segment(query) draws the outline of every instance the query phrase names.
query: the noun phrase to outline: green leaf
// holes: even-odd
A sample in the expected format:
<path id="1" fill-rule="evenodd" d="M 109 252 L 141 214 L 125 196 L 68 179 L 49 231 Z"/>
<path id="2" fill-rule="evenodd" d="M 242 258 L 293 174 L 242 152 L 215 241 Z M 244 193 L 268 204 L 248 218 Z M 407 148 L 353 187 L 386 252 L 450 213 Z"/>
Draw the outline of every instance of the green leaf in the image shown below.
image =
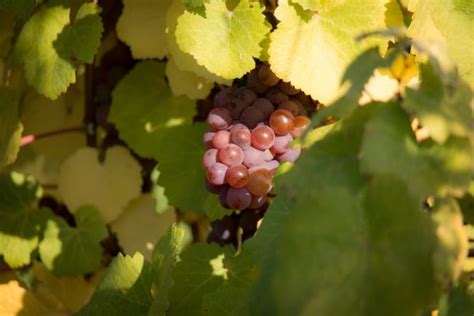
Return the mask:
<path id="1" fill-rule="evenodd" d="M 172 288 L 169 295 L 170 305 L 166 315 L 242 315 L 235 312 L 246 303 L 246 296 L 256 277 L 257 270 L 250 257 L 244 253 L 235 256 L 231 248 L 221 248 L 215 244 L 196 244 L 184 251 L 181 256 L 181 260 L 176 266 L 172 274 L 175 284 Z M 241 293 L 238 299 L 234 298 L 233 306 L 229 306 L 230 294 Z"/>
<path id="2" fill-rule="evenodd" d="M 203 8 L 205 3 L 204 0 L 181 0 L 182 3 L 186 6 L 187 10 L 191 11 Z"/>
<path id="3" fill-rule="evenodd" d="M 60 1 L 52 1 L 37 11 L 23 27 L 16 43 L 14 54 L 16 60 L 24 65 L 26 79 L 38 92 L 52 99 L 56 99 L 61 93 L 65 92 L 70 84 L 76 81 L 75 67 L 71 58 L 72 53 L 81 60 L 90 62 L 97 48 L 102 30 L 100 18 L 89 15 L 79 19 L 70 27 L 69 22 L 70 9 Z"/>
<path id="4" fill-rule="evenodd" d="M 434 241 L 429 219 L 421 208 L 421 204 L 409 194 L 403 183 L 389 178 L 375 179 L 359 192 L 352 192 L 350 187 L 328 185 L 319 187 L 313 185 L 318 169 L 305 170 L 305 182 L 300 171 L 293 175 L 290 186 L 298 176 L 310 188 L 300 197 L 280 194 L 268 213 L 278 212 L 286 214 L 279 230 L 278 251 L 271 250 L 263 269 L 267 271 L 255 291 L 255 314 L 268 315 L 276 314 L 295 315 L 306 313 L 310 315 L 417 315 L 436 298 L 432 258 Z M 266 218 L 263 225 L 272 225 L 270 218 Z"/>
<path id="5" fill-rule="evenodd" d="M 0 9 L 5 10 L 13 14 L 22 19 L 27 19 L 30 15 L 32 11 L 36 4 L 36 0 L 0 0 Z"/>
<path id="6" fill-rule="evenodd" d="M 113 260 L 88 304 L 78 313 L 79 316 L 110 315 L 124 316 L 135 315 L 139 316 L 146 315 L 152 301 L 150 290 L 152 279 L 152 270 L 150 264 L 146 262 L 141 254 L 137 253 L 132 257 L 120 254 Z"/>
<path id="7" fill-rule="evenodd" d="M 0 88 L 0 170 L 7 165 L 12 163 L 15 161 L 19 151 L 23 128 L 23 126 L 19 120 L 19 108 L 17 95 L 12 91 L 2 88 Z"/>
<path id="8" fill-rule="evenodd" d="M 149 316 L 158 316 L 165 315 L 169 306 L 168 293 L 174 282 L 171 274 L 178 260 L 178 256 L 181 251 L 182 242 L 184 235 L 184 230 L 174 225 L 168 231 L 166 235 L 162 237 L 157 244 L 153 254 L 152 263 L 154 271 L 152 290 L 154 300 L 149 311 Z"/>
<path id="9" fill-rule="evenodd" d="M 124 8 L 122 14 L 119 19 L 116 28 L 118 37 L 130 46 L 134 58 L 140 59 L 149 58 L 157 58 L 161 59 L 165 57 L 168 52 L 166 41 L 167 32 L 168 32 L 165 18 L 168 8 L 171 4 L 171 0 L 157 0 L 153 1 L 141 0 L 123 0 Z"/>
<path id="10" fill-rule="evenodd" d="M 474 9 L 473 2 L 469 0 L 446 0 L 442 1 L 411 1 L 409 8 L 413 13 L 412 21 L 408 29 L 408 35 L 418 41 L 428 44 L 441 43 L 445 45 L 450 56 L 456 63 L 460 71 L 461 76 L 474 88 L 474 62 L 472 56 L 472 47 L 474 47 Z"/>
<path id="11" fill-rule="evenodd" d="M 450 288 L 448 292 L 444 294 L 440 301 L 439 308 L 439 316 L 472 316 L 474 309 L 474 295 L 472 287 L 472 283 L 468 274 L 466 274 L 458 284 Z"/>
<path id="12" fill-rule="evenodd" d="M 380 37 L 372 37 L 359 43 L 355 43 L 355 37 L 365 32 L 385 28 L 385 6 L 388 0 L 341 0 L 343 1 L 326 2 L 325 9 L 319 13 L 304 11 L 298 6 L 291 4 L 291 1 L 280 1 L 274 15 L 280 22 L 270 36 L 269 61 L 271 68 L 276 75 L 321 102 L 327 104 L 334 100 L 345 69 L 355 57 L 369 47 L 376 45 L 385 47 L 387 40 Z"/>
<path id="13" fill-rule="evenodd" d="M 100 11 L 97 5 L 90 3 L 85 3 L 80 8 L 72 25 L 67 25 L 58 37 L 54 44 L 57 50 L 62 53 L 64 58 L 76 57 L 83 62 L 88 63 L 92 63 L 95 55 L 100 44 L 101 35 L 103 31 L 102 21 L 99 15 L 98 15 Z"/>
<path id="14" fill-rule="evenodd" d="M 50 219 L 47 221 L 43 239 L 39 246 L 39 251 L 42 261 L 46 267 L 56 275 L 75 275 L 91 273 L 95 271 L 99 267 L 102 257 L 102 248 L 100 242 L 108 236 L 107 228 L 98 211 L 94 207 L 88 206 L 84 206 L 75 212 L 74 217 L 76 221 L 77 227 L 70 227 L 64 219 L 58 217 Z"/>
<path id="15" fill-rule="evenodd" d="M 472 225 L 474 224 L 474 180 L 471 180 L 470 183 L 469 187 L 467 191 L 462 198 L 458 199 L 458 202 L 461 209 L 463 213 L 464 219 L 466 222 Z"/>
<path id="16" fill-rule="evenodd" d="M 260 44 L 264 39 L 270 28 L 263 14 L 263 9 L 258 2 L 240 1 L 232 11 L 228 10 L 224 1 L 216 0 L 211 0 L 205 3 L 205 16 L 187 11 L 179 17 L 176 32 L 177 43 L 183 51 L 192 55 L 200 65 L 205 66 L 210 72 L 227 79 L 240 78 L 255 67 L 254 57 L 258 57 L 262 50 Z"/>
<path id="17" fill-rule="evenodd" d="M 408 112 L 416 115 L 423 127 L 428 129 L 430 135 L 436 142 L 443 143 L 451 135 L 462 137 L 468 136 L 473 130 L 473 117 L 470 105 L 472 94 L 471 90 L 467 84 L 458 78 L 456 81 L 447 83 L 443 81 L 443 74 L 438 74 L 432 64 L 420 64 L 421 84 L 418 90 L 407 89 L 406 96 L 402 105 Z"/>
<path id="18" fill-rule="evenodd" d="M 152 172 L 150 176 L 150 179 L 153 185 L 152 190 L 152 194 L 155 200 L 155 211 L 159 214 L 160 214 L 167 210 L 169 206 L 169 202 L 167 197 L 165 193 L 165 188 L 162 186 L 158 185 L 158 181 L 160 173 L 159 168 L 155 167 Z"/>
<path id="19" fill-rule="evenodd" d="M 173 59 L 169 58 L 166 65 L 166 75 L 169 81 L 170 88 L 174 95 L 179 96 L 183 95 L 188 97 L 192 99 L 203 99 L 207 97 L 214 85 L 213 83 L 205 78 L 199 76 L 192 72 L 180 70 L 176 64 Z"/>
<path id="20" fill-rule="evenodd" d="M 113 100 L 109 120 L 115 124 L 122 139 L 141 156 L 156 158 L 159 162 L 158 168 L 160 172 L 158 184 L 163 186 L 170 204 L 178 208 L 193 209 L 206 212 L 213 217 L 221 217 L 226 213 L 225 209 L 219 206 L 218 199 L 207 192 L 203 184 L 204 178 L 204 170 L 201 164 L 204 147 L 202 143 L 202 136 L 206 129 L 205 124 L 198 124 L 190 125 L 195 112 L 194 102 L 187 98 L 174 96 L 166 85 L 164 78 L 164 64 L 152 61 L 147 61 L 139 64 L 119 83 L 113 93 Z"/>
<path id="21" fill-rule="evenodd" d="M 365 173 L 390 175 L 401 180 L 418 196 L 424 198 L 431 194 L 445 195 L 450 194 L 461 196 L 468 186 L 474 165 L 469 140 L 457 138 L 450 138 L 442 145 L 430 142 L 419 144 L 417 143 L 408 118 L 404 111 L 395 104 L 391 103 L 381 108 L 378 114 L 367 123 L 360 154 L 361 164 L 361 170 Z"/>
<path id="22" fill-rule="evenodd" d="M 0 174 L 0 253 L 8 265 L 13 268 L 18 268 L 31 262 L 31 254 L 37 248 L 42 232 L 43 224 L 50 214 L 44 209 L 36 209 L 34 205 L 37 199 L 41 196 L 42 192 L 38 184 L 31 177 L 13 172 Z"/>
<path id="23" fill-rule="evenodd" d="M 0 58 L 4 58 L 7 57 L 11 46 L 11 42 L 15 31 L 15 21 L 14 17 L 10 14 L 6 12 L 0 10 Z M 0 77 L 0 84 L 2 84 L 2 74 Z M 1 64 L 1 59 L 0 62 Z"/>

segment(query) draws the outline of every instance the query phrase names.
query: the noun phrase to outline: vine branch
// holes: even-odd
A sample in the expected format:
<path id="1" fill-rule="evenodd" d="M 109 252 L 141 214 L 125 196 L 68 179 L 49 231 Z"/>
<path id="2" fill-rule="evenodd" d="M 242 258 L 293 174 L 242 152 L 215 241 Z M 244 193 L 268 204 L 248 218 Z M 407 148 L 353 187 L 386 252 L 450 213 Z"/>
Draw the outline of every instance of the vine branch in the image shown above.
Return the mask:
<path id="1" fill-rule="evenodd" d="M 26 135 L 22 137 L 20 144 L 20 146 L 24 146 L 32 143 L 41 139 L 49 138 L 50 137 L 57 136 L 70 133 L 85 133 L 87 129 L 83 126 L 75 126 L 77 127 L 73 127 L 56 130 L 43 133 Z"/>

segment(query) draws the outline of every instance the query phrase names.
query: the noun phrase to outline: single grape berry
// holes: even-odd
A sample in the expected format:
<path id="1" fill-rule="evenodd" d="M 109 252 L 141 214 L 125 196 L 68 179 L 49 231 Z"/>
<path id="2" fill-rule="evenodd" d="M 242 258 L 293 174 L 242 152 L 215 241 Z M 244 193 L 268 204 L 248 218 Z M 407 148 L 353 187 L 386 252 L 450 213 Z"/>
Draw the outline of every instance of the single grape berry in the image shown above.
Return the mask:
<path id="1" fill-rule="evenodd" d="M 273 73 L 268 65 L 261 65 L 258 70 L 258 78 L 260 82 L 269 87 L 274 86 L 281 80 Z"/>
<path id="2" fill-rule="evenodd" d="M 209 149 L 213 147 L 212 141 L 215 134 L 215 132 L 205 132 L 203 136 L 203 141 L 205 145 L 206 149 Z"/>
<path id="3" fill-rule="evenodd" d="M 255 92 L 260 94 L 264 93 L 268 90 L 268 86 L 265 85 L 259 80 L 258 75 L 256 70 L 255 69 L 251 71 L 247 77 L 247 87 Z"/>
<path id="4" fill-rule="evenodd" d="M 221 205 L 225 208 L 230 208 L 227 202 L 227 193 L 230 188 L 228 185 L 223 185 L 219 193 L 219 200 Z"/>
<path id="5" fill-rule="evenodd" d="M 241 188 L 245 186 L 247 184 L 249 177 L 248 168 L 241 164 L 237 165 L 236 165 L 229 168 L 226 174 L 226 181 L 231 187 L 236 188 Z"/>
<path id="6" fill-rule="evenodd" d="M 214 148 L 219 149 L 223 148 L 225 146 L 230 143 L 230 132 L 229 132 L 225 130 L 221 130 L 214 134 L 213 141 L 212 139 L 212 144 Z"/>
<path id="7" fill-rule="evenodd" d="M 310 121 L 308 117 L 304 116 L 296 116 L 293 121 L 295 126 L 293 130 L 291 131 L 291 135 L 296 138 L 297 137 L 299 137 L 309 125 Z"/>
<path id="8" fill-rule="evenodd" d="M 207 118 L 207 122 L 212 129 L 215 130 L 223 130 L 227 128 L 228 128 L 232 121 L 232 118 L 230 113 L 229 110 L 223 107 L 216 107 L 210 111 Z"/>
<path id="9" fill-rule="evenodd" d="M 276 135 L 285 135 L 292 131 L 294 127 L 294 123 L 293 121 L 294 117 L 289 111 L 285 110 L 275 110 L 270 117 L 269 123 L 271 127 L 274 131 Z"/>
<path id="10" fill-rule="evenodd" d="M 252 107 L 257 110 L 261 112 L 263 115 L 263 119 L 266 120 L 267 120 L 275 109 L 271 102 L 267 99 L 262 98 L 258 98 L 252 103 Z"/>
<path id="11" fill-rule="evenodd" d="M 232 98 L 235 91 L 233 91 L 235 90 L 230 88 L 227 88 L 223 89 L 216 94 L 214 98 L 214 106 L 217 107 L 228 107 L 230 103 L 231 98 Z"/>
<path id="12" fill-rule="evenodd" d="M 245 186 L 252 195 L 261 196 L 267 194 L 271 190 L 272 186 L 272 177 L 271 173 L 267 170 L 262 168 L 259 168 L 250 174 L 248 182 L 246 186 Z"/>
<path id="13" fill-rule="evenodd" d="M 219 163 L 216 163 L 207 170 L 207 178 L 210 183 L 214 185 L 221 185 L 225 183 L 225 176 L 228 169 L 228 167 L 227 166 L 223 164 L 218 162 Z"/>
<path id="14" fill-rule="evenodd" d="M 264 162 L 264 152 L 256 149 L 254 147 L 250 146 L 246 148 L 244 148 L 244 157 L 243 164 L 249 168 L 255 166 Z"/>
<path id="15" fill-rule="evenodd" d="M 231 142 L 243 148 L 250 146 L 251 142 L 251 133 L 250 131 L 245 125 L 241 124 L 235 124 L 230 130 L 230 138 Z"/>
<path id="16" fill-rule="evenodd" d="M 241 118 L 240 116 L 240 121 L 250 129 L 252 129 L 256 127 L 258 123 L 264 120 L 265 119 L 265 115 L 259 110 L 255 107 L 254 106 L 250 106 L 245 109 L 242 113 Z"/>
<path id="17" fill-rule="evenodd" d="M 248 208 L 253 209 L 257 209 L 261 207 L 265 204 L 267 197 L 267 195 L 258 196 L 252 195 L 252 198 L 249 206 L 248 207 Z"/>
<path id="18" fill-rule="evenodd" d="M 232 188 L 232 187 L 228 189 L 226 197 L 228 206 L 232 209 L 241 210 L 245 209 L 249 206 L 251 202 L 252 196 L 248 190 L 244 188 Z"/>
<path id="19" fill-rule="evenodd" d="M 295 147 L 297 148 L 290 149 L 284 153 L 278 156 L 277 158 L 280 162 L 285 161 L 293 163 L 297 160 L 301 152 L 301 148 L 299 147 Z"/>
<path id="20" fill-rule="evenodd" d="M 251 138 L 251 142 L 253 147 L 262 151 L 270 148 L 273 146 L 275 139 L 275 134 L 271 128 L 265 125 L 256 128 L 252 131 Z"/>
<path id="21" fill-rule="evenodd" d="M 291 134 L 286 134 L 288 135 L 281 136 L 277 136 L 274 143 L 272 148 L 273 152 L 280 154 L 284 153 L 291 148 L 291 143 L 293 140 L 293 138 Z"/>
<path id="22" fill-rule="evenodd" d="M 203 164 L 206 169 L 207 169 L 211 168 L 214 164 L 218 162 L 218 157 L 217 159 L 218 151 L 218 150 L 214 148 L 210 148 L 212 149 L 207 150 L 204 155 L 203 158 Z"/>
<path id="23" fill-rule="evenodd" d="M 219 161 L 226 165 L 230 167 L 231 166 L 238 165 L 242 163 L 244 159 L 244 153 L 242 149 L 238 146 L 234 144 L 229 144 L 220 149 L 218 153 L 218 157 Z"/>
<path id="24" fill-rule="evenodd" d="M 265 94 L 265 98 L 269 100 L 272 104 L 278 105 L 283 102 L 289 100 L 289 99 L 288 95 L 287 95 L 277 88 L 275 87 L 273 88 L 272 88 Z"/>
<path id="25" fill-rule="evenodd" d="M 290 100 L 289 100 L 282 102 L 278 107 L 278 109 L 281 109 L 289 111 L 293 116 L 297 116 L 299 113 L 299 108 L 298 104 Z"/>

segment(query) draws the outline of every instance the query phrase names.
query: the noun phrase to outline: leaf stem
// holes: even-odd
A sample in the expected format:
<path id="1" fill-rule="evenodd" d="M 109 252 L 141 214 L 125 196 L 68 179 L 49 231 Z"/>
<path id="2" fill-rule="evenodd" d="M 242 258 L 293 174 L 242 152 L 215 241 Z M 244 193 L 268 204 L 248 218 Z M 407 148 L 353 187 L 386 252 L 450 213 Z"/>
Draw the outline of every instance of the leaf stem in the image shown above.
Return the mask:
<path id="1" fill-rule="evenodd" d="M 20 144 L 20 146 L 24 146 L 32 143 L 39 140 L 55 136 L 57 136 L 70 133 L 85 133 L 87 129 L 83 126 L 77 126 L 75 127 L 71 127 L 57 130 L 38 134 L 33 134 L 27 135 L 22 137 Z"/>

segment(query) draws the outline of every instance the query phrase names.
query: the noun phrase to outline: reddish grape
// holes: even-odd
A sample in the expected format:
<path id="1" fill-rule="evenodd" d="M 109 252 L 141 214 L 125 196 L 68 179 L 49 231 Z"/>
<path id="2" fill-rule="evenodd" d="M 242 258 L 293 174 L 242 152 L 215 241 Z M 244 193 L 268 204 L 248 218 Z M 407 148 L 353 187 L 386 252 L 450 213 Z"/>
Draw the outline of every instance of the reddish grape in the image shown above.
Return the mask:
<path id="1" fill-rule="evenodd" d="M 257 196 L 261 196 L 267 194 L 271 190 L 272 186 L 272 176 L 269 171 L 265 169 L 259 168 L 250 174 L 248 182 L 246 187 L 250 193 Z"/>
<path id="2" fill-rule="evenodd" d="M 214 194 L 219 194 L 220 191 L 222 187 L 222 185 L 214 185 L 209 182 L 206 177 L 205 182 L 206 190 L 211 193 Z"/>
<path id="3" fill-rule="evenodd" d="M 278 84 L 278 83 L 280 79 L 273 73 L 268 65 L 261 65 L 258 70 L 258 79 L 265 85 L 270 87 L 275 85 Z"/>
<path id="4" fill-rule="evenodd" d="M 252 198 L 249 206 L 248 207 L 248 208 L 253 209 L 257 209 L 261 207 L 265 204 L 267 197 L 267 195 L 258 196 L 252 195 Z"/>
<path id="5" fill-rule="evenodd" d="M 268 86 L 264 85 L 258 78 L 258 75 L 256 70 L 255 69 L 251 71 L 247 77 L 247 87 L 255 92 L 259 94 L 265 93 L 268 89 Z"/>
<path id="6" fill-rule="evenodd" d="M 244 165 L 240 164 L 236 165 L 229 168 L 226 174 L 226 181 L 231 187 L 236 188 L 241 188 L 245 186 L 247 184 L 249 176 L 248 169 Z"/>
<path id="7" fill-rule="evenodd" d="M 230 109 L 231 115 L 234 120 L 238 120 L 240 117 L 242 113 L 248 106 L 244 101 L 238 99 L 234 99 L 230 101 Z"/>
<path id="8" fill-rule="evenodd" d="M 253 108 L 259 111 L 263 114 L 263 119 L 266 120 L 270 117 L 271 114 L 275 109 L 271 102 L 269 100 L 262 98 L 257 98 L 252 104 L 252 108 Z"/>
<path id="9" fill-rule="evenodd" d="M 248 106 L 249 105 L 256 99 L 257 99 L 257 96 L 254 91 L 244 87 L 238 88 L 235 96 L 236 99 L 240 100 L 245 104 Z"/>
<path id="10" fill-rule="evenodd" d="M 256 128 L 252 131 L 251 138 L 251 142 L 253 147 L 260 150 L 265 150 L 270 148 L 273 146 L 275 139 L 275 134 L 271 128 L 267 126 L 263 125 Z"/>
<path id="11" fill-rule="evenodd" d="M 244 153 L 242 149 L 238 146 L 234 144 L 229 144 L 220 149 L 218 153 L 218 157 L 219 161 L 228 166 L 232 166 L 241 164 L 243 162 L 244 158 Z"/>
<path id="12" fill-rule="evenodd" d="M 300 91 L 292 86 L 290 83 L 282 81 L 281 80 L 278 84 L 278 87 L 280 90 L 288 95 L 295 95 L 299 93 Z"/>
<path id="13" fill-rule="evenodd" d="M 295 147 L 297 148 L 290 149 L 284 153 L 278 156 L 277 158 L 280 162 L 285 161 L 287 161 L 293 163 L 297 160 L 301 152 L 301 148 L 299 147 Z"/>
<path id="14" fill-rule="evenodd" d="M 263 156 L 262 156 L 264 161 L 269 161 L 273 159 L 275 154 L 269 149 L 265 149 L 267 150 L 263 151 Z"/>
<path id="15" fill-rule="evenodd" d="M 221 185 L 225 183 L 225 176 L 228 168 L 227 166 L 223 164 L 218 162 L 219 163 L 216 163 L 208 169 L 207 174 L 207 178 L 211 184 L 216 185 Z"/>
<path id="16" fill-rule="evenodd" d="M 305 116 L 296 116 L 293 121 L 295 126 L 293 130 L 291 131 L 291 135 L 296 138 L 297 137 L 301 135 L 308 126 L 309 126 L 310 122 L 309 118 Z"/>
<path id="17" fill-rule="evenodd" d="M 212 129 L 215 130 L 222 130 L 228 128 L 232 121 L 232 118 L 230 113 L 229 110 L 223 107 L 219 107 L 212 109 L 209 113 L 207 118 L 207 122 Z"/>
<path id="18" fill-rule="evenodd" d="M 215 95 L 214 100 L 214 106 L 217 107 L 228 107 L 230 103 L 229 103 L 233 95 L 234 95 L 235 89 L 230 88 L 226 88 L 221 90 Z"/>
<path id="19" fill-rule="evenodd" d="M 269 100 L 272 103 L 277 105 L 289 99 L 288 95 L 284 94 L 282 91 L 277 88 L 272 88 L 265 94 L 265 98 Z"/>
<path id="20" fill-rule="evenodd" d="M 245 125 L 241 124 L 236 124 L 231 128 L 230 133 L 230 138 L 232 142 L 233 143 L 243 148 L 250 146 L 251 142 L 251 133 L 250 131 Z"/>
<path id="21" fill-rule="evenodd" d="M 205 132 L 203 136 L 203 141 L 205 145 L 206 149 L 209 149 L 213 147 L 212 141 L 215 134 L 215 132 Z"/>
<path id="22" fill-rule="evenodd" d="M 249 168 L 248 171 L 249 173 L 253 173 L 255 171 L 259 169 L 265 169 L 267 170 L 273 175 L 276 171 L 279 166 L 279 162 L 276 160 L 269 160 L 271 161 L 266 161 L 256 166 Z"/>
<path id="23" fill-rule="evenodd" d="M 242 210 L 246 208 L 250 205 L 252 197 L 252 196 L 247 189 L 243 188 L 232 188 L 231 186 L 227 192 L 226 199 L 227 197 L 227 203 L 231 209 Z"/>
<path id="24" fill-rule="evenodd" d="M 228 185 L 223 185 L 219 193 L 219 200 L 221 204 L 224 208 L 230 208 L 227 202 L 227 193 L 230 188 Z"/>
<path id="25" fill-rule="evenodd" d="M 212 149 L 207 150 L 204 155 L 203 158 L 203 164 L 206 169 L 208 169 L 217 162 L 217 158 L 218 150 L 214 148 L 210 148 Z"/>
<path id="26" fill-rule="evenodd" d="M 244 148 L 244 159 L 243 164 L 248 167 L 252 167 L 257 165 L 263 162 L 264 160 L 264 152 L 261 151 L 256 149 L 251 146 Z"/>
<path id="27" fill-rule="evenodd" d="M 250 106 L 245 109 L 242 113 L 242 114 L 240 118 L 241 122 L 249 128 L 252 129 L 260 122 L 264 120 L 264 114 L 256 108 L 254 106 Z"/>
<path id="28" fill-rule="evenodd" d="M 275 139 L 275 141 L 272 148 L 273 152 L 278 153 L 280 154 L 285 152 L 291 148 L 291 143 L 293 140 L 291 134 L 286 134 L 288 135 L 281 136 L 277 136 Z"/>
<path id="29" fill-rule="evenodd" d="M 212 141 L 212 145 L 217 149 L 220 149 L 230 143 L 230 132 L 223 130 L 216 132 L 214 136 Z"/>
<path id="30" fill-rule="evenodd" d="M 294 117 L 289 111 L 285 110 L 275 110 L 277 111 L 273 112 L 270 118 L 269 122 L 271 127 L 274 131 L 276 135 L 285 135 L 289 133 L 294 128 L 294 124 L 293 121 Z"/>
<path id="31" fill-rule="evenodd" d="M 297 116 L 299 113 L 299 109 L 298 104 L 292 101 L 288 100 L 283 102 L 278 106 L 278 109 L 281 109 L 289 111 L 293 116 Z"/>

